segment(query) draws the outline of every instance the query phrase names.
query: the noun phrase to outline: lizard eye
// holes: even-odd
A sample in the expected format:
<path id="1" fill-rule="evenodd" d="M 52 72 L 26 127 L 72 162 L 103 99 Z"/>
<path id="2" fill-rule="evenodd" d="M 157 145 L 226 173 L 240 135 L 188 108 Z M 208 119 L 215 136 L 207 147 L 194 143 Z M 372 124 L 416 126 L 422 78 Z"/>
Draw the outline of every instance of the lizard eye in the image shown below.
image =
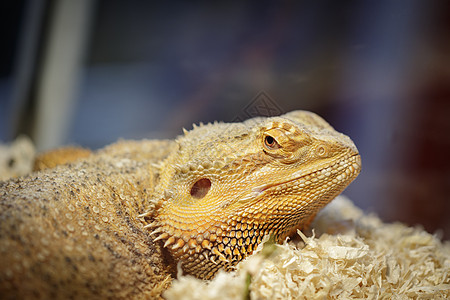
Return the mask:
<path id="1" fill-rule="evenodd" d="M 268 135 L 266 135 L 264 139 L 264 145 L 267 149 L 272 150 L 280 148 L 280 146 L 276 140 L 272 136 Z"/>
<path id="2" fill-rule="evenodd" d="M 207 194 L 211 187 L 211 182 L 210 180 L 206 178 L 202 178 L 195 182 L 190 191 L 191 196 L 192 196 L 195 198 L 199 199 L 203 198 Z"/>

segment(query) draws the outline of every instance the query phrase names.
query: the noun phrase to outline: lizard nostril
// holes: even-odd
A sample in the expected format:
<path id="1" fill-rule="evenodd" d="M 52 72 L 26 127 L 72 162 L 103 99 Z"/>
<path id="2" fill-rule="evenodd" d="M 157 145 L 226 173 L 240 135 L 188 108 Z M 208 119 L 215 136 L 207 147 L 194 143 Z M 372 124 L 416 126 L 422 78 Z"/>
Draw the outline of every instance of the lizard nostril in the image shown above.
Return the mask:
<path id="1" fill-rule="evenodd" d="M 323 145 L 319 145 L 316 149 L 316 155 L 320 157 L 326 157 L 328 155 L 328 151 L 327 147 Z"/>
<path id="2" fill-rule="evenodd" d="M 195 183 L 192 187 L 190 192 L 191 196 L 192 196 L 199 199 L 204 197 L 207 194 L 211 187 L 211 182 L 210 180 L 206 178 L 202 178 L 196 182 Z"/>

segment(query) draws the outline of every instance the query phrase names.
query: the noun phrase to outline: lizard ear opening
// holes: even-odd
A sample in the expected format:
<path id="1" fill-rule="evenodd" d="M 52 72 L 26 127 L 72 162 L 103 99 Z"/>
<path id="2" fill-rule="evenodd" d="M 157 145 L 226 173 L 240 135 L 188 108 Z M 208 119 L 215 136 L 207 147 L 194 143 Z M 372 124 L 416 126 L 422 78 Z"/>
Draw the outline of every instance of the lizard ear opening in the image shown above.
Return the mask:
<path id="1" fill-rule="evenodd" d="M 211 187 L 211 182 L 210 180 L 206 178 L 202 178 L 195 182 L 191 189 L 190 194 L 195 198 L 199 199 L 203 198 L 207 194 Z"/>

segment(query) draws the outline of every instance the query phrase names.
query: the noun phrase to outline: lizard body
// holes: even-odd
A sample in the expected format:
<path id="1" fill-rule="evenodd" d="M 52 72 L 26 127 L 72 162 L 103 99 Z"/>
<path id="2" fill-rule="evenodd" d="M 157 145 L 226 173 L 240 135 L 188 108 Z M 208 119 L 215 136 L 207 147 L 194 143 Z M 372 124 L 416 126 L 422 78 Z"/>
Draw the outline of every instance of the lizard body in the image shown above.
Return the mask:
<path id="1" fill-rule="evenodd" d="M 142 227 L 137 215 L 151 206 L 151 195 L 159 175 L 152 163 L 160 162 L 168 153 L 172 143 L 167 141 L 144 141 L 140 142 L 120 142 L 93 155 L 88 159 L 30 174 L 29 177 L 0 182 L 0 299 L 95 298 L 142 298 L 146 296 L 158 296 L 170 277 L 170 270 L 164 260 L 161 249 Z"/>
<path id="2" fill-rule="evenodd" d="M 94 296 L 125 298 L 158 295 L 166 285 L 178 264 L 186 274 L 206 279 L 212 278 L 220 268 L 230 269 L 254 251 L 265 235 L 272 234 L 277 242 L 282 242 L 292 231 L 307 224 L 321 208 L 338 194 L 356 177 L 360 170 L 360 158 L 356 148 L 348 137 L 337 132 L 321 118 L 310 112 L 296 111 L 279 117 L 250 119 L 242 123 L 218 123 L 199 126 L 173 141 L 122 142 L 108 147 L 79 161 L 34 173 L 24 178 L 4 182 L 0 184 L 0 294 L 41 298 L 71 296 L 79 297 Z"/>

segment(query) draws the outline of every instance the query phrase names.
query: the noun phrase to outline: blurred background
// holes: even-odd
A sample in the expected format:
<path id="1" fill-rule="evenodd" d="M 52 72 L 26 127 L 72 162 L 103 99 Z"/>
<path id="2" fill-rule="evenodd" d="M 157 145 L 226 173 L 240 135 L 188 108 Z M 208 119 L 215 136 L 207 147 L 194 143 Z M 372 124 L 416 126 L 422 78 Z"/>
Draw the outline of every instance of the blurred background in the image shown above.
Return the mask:
<path id="1" fill-rule="evenodd" d="M 164 2 L 104 0 L 17 0 L 1 2 L 0 93 L 0 140 L 7 143 L 22 133 L 30 136 L 40 151 L 66 144 L 74 144 L 96 149 L 121 138 L 172 138 L 181 133 L 182 126 L 190 130 L 193 122 L 241 120 L 254 115 L 273 115 L 297 109 L 311 110 L 323 116 L 338 130 L 347 134 L 354 140 L 362 155 L 363 172 L 345 192 L 359 207 L 379 214 L 384 221 L 400 221 L 412 225 L 421 224 L 428 231 L 450 239 L 450 1 L 294 1 L 264 2 L 228 1 L 220 4 L 210 1 L 168 1 Z"/>

